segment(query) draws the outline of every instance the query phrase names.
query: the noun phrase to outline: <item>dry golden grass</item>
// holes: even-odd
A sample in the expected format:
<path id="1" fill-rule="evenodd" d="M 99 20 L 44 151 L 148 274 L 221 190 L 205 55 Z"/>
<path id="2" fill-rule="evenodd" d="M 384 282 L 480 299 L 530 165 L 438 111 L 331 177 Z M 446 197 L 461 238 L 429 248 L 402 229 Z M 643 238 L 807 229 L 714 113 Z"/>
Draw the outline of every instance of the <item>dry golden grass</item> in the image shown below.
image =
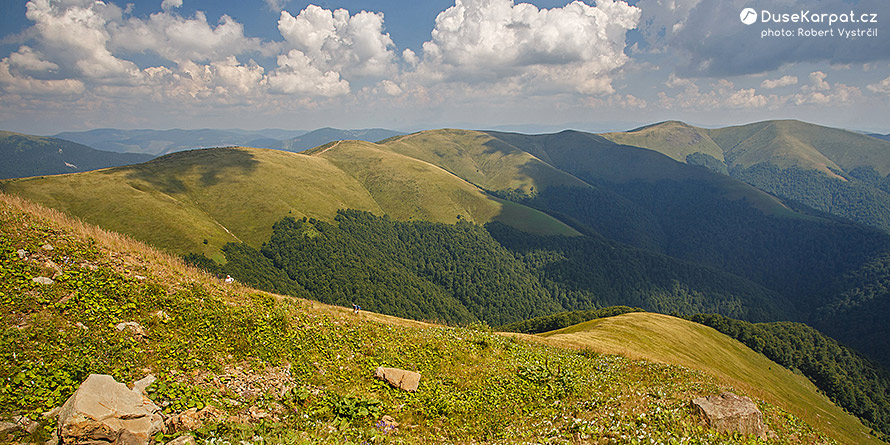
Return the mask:
<path id="1" fill-rule="evenodd" d="M 699 370 L 714 376 L 722 383 L 778 406 L 794 414 L 820 430 L 842 439 L 844 443 L 881 443 L 868 434 L 868 429 L 856 418 L 835 405 L 805 377 L 794 373 L 734 340 L 709 327 L 667 315 L 641 312 L 598 319 L 540 335 L 544 342 L 556 346 L 589 349 L 599 352 L 622 355 L 626 357 L 682 366 Z"/>

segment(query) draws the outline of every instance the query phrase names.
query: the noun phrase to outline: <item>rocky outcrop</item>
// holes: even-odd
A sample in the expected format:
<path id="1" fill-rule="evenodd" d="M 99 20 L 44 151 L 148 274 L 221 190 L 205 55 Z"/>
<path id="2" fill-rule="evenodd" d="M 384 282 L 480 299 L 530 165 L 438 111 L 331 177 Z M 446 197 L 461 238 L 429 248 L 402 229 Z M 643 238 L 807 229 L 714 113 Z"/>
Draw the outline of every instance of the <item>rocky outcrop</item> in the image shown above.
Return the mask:
<path id="1" fill-rule="evenodd" d="M 418 388 L 421 377 L 420 373 L 394 368 L 377 367 L 375 374 L 375 377 L 385 381 L 391 385 L 400 389 L 411 392 L 416 392 Z"/>
<path id="2" fill-rule="evenodd" d="M 712 428 L 720 432 L 737 432 L 748 435 L 755 435 L 759 437 L 766 437 L 767 429 L 764 423 L 762 414 L 755 404 L 747 397 L 741 396 L 728 392 L 722 394 L 694 399 L 691 403 L 692 410 Z"/>
<path id="3" fill-rule="evenodd" d="M 192 431 L 201 428 L 205 423 L 212 422 L 218 422 L 226 419 L 225 413 L 213 406 L 207 406 L 200 410 L 193 408 L 187 410 L 177 415 L 170 418 L 166 422 L 168 429 L 175 431 Z"/>
<path id="4" fill-rule="evenodd" d="M 62 444 L 92 444 L 96 443 L 136 445 L 148 444 L 150 437 L 163 430 L 164 425 L 160 410 L 153 402 L 139 393 L 116 381 L 109 375 L 92 374 L 85 380 L 74 394 L 65 402 L 59 413 L 57 434 Z"/>

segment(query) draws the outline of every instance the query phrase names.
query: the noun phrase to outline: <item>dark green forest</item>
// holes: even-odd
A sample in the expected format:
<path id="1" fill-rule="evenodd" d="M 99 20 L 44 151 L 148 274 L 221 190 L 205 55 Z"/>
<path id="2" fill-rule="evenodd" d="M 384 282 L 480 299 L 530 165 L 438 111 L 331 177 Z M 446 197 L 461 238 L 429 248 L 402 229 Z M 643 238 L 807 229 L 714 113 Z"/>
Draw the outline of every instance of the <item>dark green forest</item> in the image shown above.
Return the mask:
<path id="1" fill-rule="evenodd" d="M 859 167 L 847 173 L 835 171 L 843 180 L 832 178 L 823 173 L 794 167 L 783 169 L 769 163 L 762 163 L 746 168 L 733 168 L 730 175 L 777 196 L 799 202 L 809 207 L 843 217 L 853 221 L 885 230 L 890 232 L 890 177 L 882 177 L 871 167 Z"/>
<path id="2" fill-rule="evenodd" d="M 592 310 L 568 311 L 516 322 L 501 326 L 497 328 L 498 331 L 534 334 L 553 331 L 595 319 L 615 316 L 633 312 L 642 312 L 642 309 L 625 306 L 612 306 L 604 308 Z"/>
<path id="3" fill-rule="evenodd" d="M 787 314 L 790 308 L 781 306 L 781 296 L 759 285 L 721 271 L 596 237 L 548 237 L 531 235 L 495 222 L 484 227 L 461 221 L 453 225 L 425 222 L 402 222 L 364 212 L 347 210 L 339 212 L 335 224 L 312 220 L 283 219 L 274 226 L 272 238 L 258 250 L 242 244 L 229 243 L 223 249 L 228 263 L 219 265 L 200 255 L 188 255 L 186 261 L 220 275 L 228 274 L 245 283 L 271 291 L 303 297 L 309 295 L 322 302 L 347 306 L 355 303 L 369 310 L 410 318 L 457 324 L 479 321 L 499 325 L 568 310 L 600 308 L 620 304 L 631 304 L 651 311 L 684 313 L 715 312 L 753 320 L 769 320 L 776 314 Z"/>

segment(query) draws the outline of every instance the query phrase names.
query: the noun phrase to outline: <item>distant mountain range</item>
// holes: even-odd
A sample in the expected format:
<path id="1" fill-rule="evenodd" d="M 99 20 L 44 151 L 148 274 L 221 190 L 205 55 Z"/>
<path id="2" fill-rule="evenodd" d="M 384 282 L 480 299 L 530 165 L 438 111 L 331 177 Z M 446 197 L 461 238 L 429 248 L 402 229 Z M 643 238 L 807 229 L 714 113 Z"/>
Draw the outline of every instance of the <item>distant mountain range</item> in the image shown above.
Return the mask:
<path id="1" fill-rule="evenodd" d="M 176 129 L 170 130 L 133 130 L 99 129 L 81 132 L 68 132 L 58 133 L 55 137 L 72 141 L 101 150 L 123 153 L 139 153 L 157 156 L 189 149 L 231 146 L 239 146 L 278 149 L 297 152 L 333 141 L 350 139 L 374 142 L 404 133 L 381 129 L 345 130 L 330 128 L 322 128 L 312 131 L 294 131 L 270 129 L 253 132 L 245 130 L 221 130 L 209 129 L 187 130 Z"/>
<path id="2" fill-rule="evenodd" d="M 152 158 L 152 155 L 114 153 L 95 149 L 63 139 L 36 136 L 0 131 L 0 157 L 3 161 L 0 165 L 0 178 L 9 178 L 81 172 L 103 168 L 144 162 Z"/>
<path id="3" fill-rule="evenodd" d="M 698 165 L 729 175 L 777 196 L 834 215 L 890 231 L 890 143 L 880 135 L 873 137 L 854 132 L 789 120 L 780 120 L 714 129 L 705 129 L 674 121 L 660 123 L 625 132 L 602 134 L 606 138 L 618 143 L 637 146 L 656 151 L 683 163 Z"/>

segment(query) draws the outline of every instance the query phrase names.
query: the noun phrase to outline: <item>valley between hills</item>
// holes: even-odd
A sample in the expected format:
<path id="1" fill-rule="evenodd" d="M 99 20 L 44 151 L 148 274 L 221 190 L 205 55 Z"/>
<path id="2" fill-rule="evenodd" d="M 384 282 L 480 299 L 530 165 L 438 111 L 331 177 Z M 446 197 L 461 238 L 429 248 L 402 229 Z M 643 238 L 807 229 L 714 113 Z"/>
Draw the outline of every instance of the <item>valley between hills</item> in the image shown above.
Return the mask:
<path id="1" fill-rule="evenodd" d="M 748 438 L 702 428 L 688 408 L 689 399 L 728 390 L 752 397 L 764 414 L 772 442 L 876 443 L 890 431 L 890 331 L 890 141 L 795 121 L 772 121 L 713 130 L 670 121 L 620 133 L 596 134 L 573 131 L 541 135 L 449 129 L 390 135 L 378 142 L 341 140 L 299 152 L 237 146 L 178 151 L 139 163 L 68 174 L 16 177 L 2 181 L 4 357 L 0 411 L 30 414 L 41 426 L 27 437 L 47 440 L 54 425 L 39 414 L 61 404 L 89 373 L 107 373 L 126 383 L 153 373 L 160 381 L 148 393 L 170 415 L 210 404 L 231 416 L 187 432 L 201 441 L 258 437 L 267 442 L 526 442 L 607 443 L 660 442 L 747 443 Z M 412 369 L 424 375 L 417 393 L 401 393 L 372 378 L 377 365 Z M 233 375 L 282 376 L 246 395 L 227 385 Z M 21 159 L 55 140 L 11 134 Z M 148 334 L 132 335 L 113 328 L 121 322 L 137 322 Z M 395 432 L 374 426 L 383 414 L 399 422 Z M 218 279 L 228 274 L 239 282 L 229 286 Z M 50 284 L 37 283 L 34 277 L 53 277 Z M 341 308 L 360 304 L 360 314 Z M 260 409 L 267 417 L 248 419 Z"/>

